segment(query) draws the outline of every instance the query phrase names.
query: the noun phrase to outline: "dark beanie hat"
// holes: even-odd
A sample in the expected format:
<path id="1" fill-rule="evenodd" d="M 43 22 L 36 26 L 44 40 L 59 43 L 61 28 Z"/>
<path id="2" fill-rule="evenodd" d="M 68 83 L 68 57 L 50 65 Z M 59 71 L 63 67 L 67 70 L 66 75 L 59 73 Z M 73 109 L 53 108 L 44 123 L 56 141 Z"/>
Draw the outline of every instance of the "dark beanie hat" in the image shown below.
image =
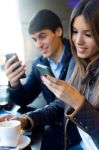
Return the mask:
<path id="1" fill-rule="evenodd" d="M 31 20 L 29 24 L 29 29 L 28 29 L 30 34 L 32 34 L 41 30 L 45 29 L 49 29 L 53 31 L 53 32 L 58 28 L 56 27 L 61 27 L 63 31 L 63 29 L 62 24 L 59 17 L 53 12 L 52 11 L 47 9 L 42 9 L 44 10 L 41 10 L 38 12 L 37 13 Z"/>

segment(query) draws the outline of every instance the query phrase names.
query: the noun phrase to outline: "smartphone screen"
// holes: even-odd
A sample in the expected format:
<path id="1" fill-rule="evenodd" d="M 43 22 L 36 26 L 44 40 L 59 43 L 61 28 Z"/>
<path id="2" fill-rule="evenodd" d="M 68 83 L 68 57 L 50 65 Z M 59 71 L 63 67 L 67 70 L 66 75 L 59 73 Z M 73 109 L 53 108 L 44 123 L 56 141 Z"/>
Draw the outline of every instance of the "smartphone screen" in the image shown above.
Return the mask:
<path id="1" fill-rule="evenodd" d="M 50 68 L 47 66 L 41 64 L 37 64 L 37 67 L 41 75 L 43 75 L 48 74 L 53 76 L 53 74 Z"/>
<path id="2" fill-rule="evenodd" d="M 12 62 L 12 64 L 18 61 L 19 61 L 19 59 L 16 53 L 9 53 L 11 54 L 6 54 L 5 56 L 7 61 L 8 60 L 12 57 L 15 56 L 16 56 L 15 60 Z M 27 77 L 26 76 L 26 74 L 24 74 L 20 77 L 23 78 Z M 20 67 L 19 65 L 16 69 L 19 67 Z"/>

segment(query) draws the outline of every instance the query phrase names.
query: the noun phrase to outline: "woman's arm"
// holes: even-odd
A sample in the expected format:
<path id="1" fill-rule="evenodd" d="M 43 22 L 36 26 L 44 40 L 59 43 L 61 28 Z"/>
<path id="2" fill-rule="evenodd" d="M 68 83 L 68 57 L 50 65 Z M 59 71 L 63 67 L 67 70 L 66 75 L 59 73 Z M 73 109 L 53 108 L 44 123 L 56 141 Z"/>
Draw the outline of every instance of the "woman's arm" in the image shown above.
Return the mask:
<path id="1" fill-rule="evenodd" d="M 43 82 L 49 89 L 50 90 L 56 95 L 56 97 L 69 105 L 76 110 L 80 108 L 79 107 L 83 104 L 84 101 L 84 97 L 79 93 L 79 91 L 67 83 L 66 81 L 60 80 L 57 79 L 48 75 L 44 76 L 42 76 L 42 80 Z"/>
<path id="2" fill-rule="evenodd" d="M 78 126 L 81 128 L 91 136 L 93 140 L 96 144 L 97 145 L 99 145 L 98 142 L 99 144 L 99 111 L 90 104 L 79 92 L 79 91 L 74 88 L 70 85 L 64 81 L 58 80 L 48 75 L 45 78 L 43 75 L 42 79 L 43 83 L 61 100 L 70 105 L 69 109 L 65 112 L 66 117 L 67 117 Z"/>

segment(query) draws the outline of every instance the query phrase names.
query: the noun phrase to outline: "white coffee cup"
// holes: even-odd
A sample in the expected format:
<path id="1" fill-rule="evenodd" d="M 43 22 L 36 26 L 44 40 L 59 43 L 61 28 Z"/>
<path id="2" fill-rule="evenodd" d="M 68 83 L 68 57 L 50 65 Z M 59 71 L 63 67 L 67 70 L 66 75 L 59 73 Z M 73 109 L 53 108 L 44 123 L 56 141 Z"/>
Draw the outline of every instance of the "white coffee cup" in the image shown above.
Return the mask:
<path id="1" fill-rule="evenodd" d="M 0 123 L 0 145 L 5 146 L 9 146 L 16 147 L 18 145 L 19 139 L 21 132 L 21 122 L 17 120 L 12 120 L 8 121 L 5 121 Z"/>

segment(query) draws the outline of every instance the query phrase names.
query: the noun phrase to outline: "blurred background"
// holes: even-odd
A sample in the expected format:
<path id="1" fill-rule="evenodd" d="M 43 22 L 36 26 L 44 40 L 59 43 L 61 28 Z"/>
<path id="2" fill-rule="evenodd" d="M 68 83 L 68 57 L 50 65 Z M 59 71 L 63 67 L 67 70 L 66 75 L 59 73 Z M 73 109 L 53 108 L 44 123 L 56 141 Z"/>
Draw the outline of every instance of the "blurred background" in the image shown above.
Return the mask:
<path id="1" fill-rule="evenodd" d="M 64 37 L 68 37 L 68 28 L 70 16 L 72 10 L 79 0 L 8 0 L 10 1 L 4 0 L 0 0 L 0 85 L 3 84 L 7 84 L 7 79 L 3 70 L 4 66 L 5 59 L 4 55 L 11 52 L 16 52 L 21 60 L 27 65 L 27 75 L 30 71 L 31 65 L 32 60 L 36 58 L 39 54 L 38 50 L 36 50 L 35 46 L 32 39 L 31 38 L 28 33 L 28 23 L 33 14 L 39 10 L 44 8 L 49 9 L 53 11 L 58 14 L 62 22 L 64 30 Z"/>

